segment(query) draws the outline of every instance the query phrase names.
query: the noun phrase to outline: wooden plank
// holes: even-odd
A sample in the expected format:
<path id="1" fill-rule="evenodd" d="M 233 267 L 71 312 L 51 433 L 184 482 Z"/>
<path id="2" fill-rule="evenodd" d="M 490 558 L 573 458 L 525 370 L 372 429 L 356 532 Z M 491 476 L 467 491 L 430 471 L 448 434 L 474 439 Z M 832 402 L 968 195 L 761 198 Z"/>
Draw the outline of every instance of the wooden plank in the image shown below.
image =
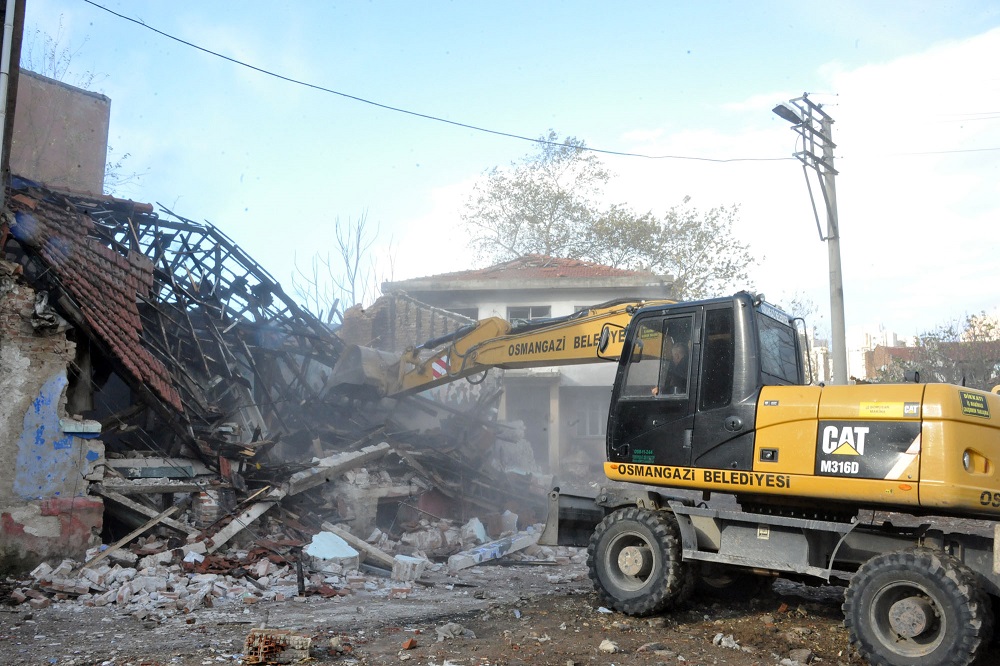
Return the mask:
<path id="1" fill-rule="evenodd" d="M 203 490 L 201 485 L 194 483 L 186 483 L 182 482 L 172 483 L 136 483 L 132 484 L 110 483 L 106 480 L 103 484 L 104 488 L 110 491 L 120 493 L 124 495 L 136 495 L 174 493 L 196 493 Z"/>
<path id="2" fill-rule="evenodd" d="M 135 478 L 157 478 L 161 477 L 174 478 L 191 478 L 197 475 L 213 474 L 204 464 L 196 460 L 185 458 L 159 457 L 150 457 L 109 458 L 107 464 L 120 472 L 125 476 L 131 475 Z"/>
<path id="3" fill-rule="evenodd" d="M 232 521 L 209 539 L 211 543 L 208 547 L 207 552 L 212 553 L 222 546 L 244 529 L 245 529 L 265 512 L 277 504 L 277 499 L 258 502 L 234 517 Z"/>
<path id="4" fill-rule="evenodd" d="M 120 539 L 100 553 L 82 565 L 81 569 L 89 567 L 99 562 L 109 556 L 111 552 L 130 542 L 182 508 L 183 507 L 174 505 L 168 508 L 132 532 Z"/>
<path id="5" fill-rule="evenodd" d="M 520 532 L 512 536 L 477 546 L 468 550 L 453 555 L 448 558 L 448 568 L 452 572 L 471 567 L 484 562 L 501 558 L 510 553 L 522 550 L 536 543 L 540 535 L 536 533 L 531 534 Z"/>
<path id="6" fill-rule="evenodd" d="M 368 557 L 370 557 L 391 570 L 394 564 L 394 558 L 377 548 L 350 533 L 349 531 L 339 526 L 324 521 L 321 526 L 324 530 L 335 534 L 343 539 L 350 545 Z"/>
<path id="7" fill-rule="evenodd" d="M 155 517 L 158 515 L 156 511 L 134 501 L 117 492 L 112 491 L 104 488 L 100 488 L 97 493 L 105 498 L 139 513 L 151 517 Z M 161 518 L 160 522 L 164 525 L 186 534 L 197 534 L 197 530 L 170 518 Z"/>

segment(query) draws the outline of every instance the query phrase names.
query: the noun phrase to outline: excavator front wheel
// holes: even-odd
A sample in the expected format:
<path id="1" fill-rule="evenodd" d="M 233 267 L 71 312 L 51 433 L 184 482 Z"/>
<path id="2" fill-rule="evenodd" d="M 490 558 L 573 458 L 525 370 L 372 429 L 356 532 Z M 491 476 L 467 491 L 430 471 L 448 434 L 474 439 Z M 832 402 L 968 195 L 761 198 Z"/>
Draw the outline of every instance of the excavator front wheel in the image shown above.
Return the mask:
<path id="1" fill-rule="evenodd" d="M 953 557 L 927 549 L 919 548 L 876 556 L 863 565 L 853 577 L 846 593 L 843 609 L 853 645 L 873 666 L 965 666 L 972 664 L 989 643 L 993 625 L 991 604 L 970 570 Z"/>
<path id="2" fill-rule="evenodd" d="M 654 614 L 668 609 L 686 600 L 691 594 L 694 583 L 694 575 L 689 565 L 681 561 L 681 546 L 678 525 L 673 514 L 630 507 L 611 512 L 598 526 L 591 537 L 588 549 L 588 570 L 601 602 L 617 611 L 636 616 Z"/>

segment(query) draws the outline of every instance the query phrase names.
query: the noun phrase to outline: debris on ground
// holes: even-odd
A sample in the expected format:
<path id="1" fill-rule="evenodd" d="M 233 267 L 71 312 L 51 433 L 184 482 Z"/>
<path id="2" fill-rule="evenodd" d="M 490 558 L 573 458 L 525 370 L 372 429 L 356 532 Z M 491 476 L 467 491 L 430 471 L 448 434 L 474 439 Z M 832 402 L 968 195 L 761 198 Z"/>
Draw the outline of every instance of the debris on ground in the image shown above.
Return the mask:
<path id="1" fill-rule="evenodd" d="M 34 571 L 29 584 L 18 586 L 14 598 L 36 606 L 72 599 L 88 605 L 120 604 L 160 611 L 207 604 L 243 603 L 357 588 L 359 584 L 380 589 L 414 580 L 447 561 L 452 570 L 521 557 L 536 543 L 552 477 L 539 473 L 521 427 L 496 420 L 501 391 L 497 373 L 460 394 L 443 392 L 378 402 L 331 379 L 347 343 L 368 344 L 348 318 L 339 330 L 297 305 L 267 272 L 214 226 L 135 202 L 59 192 L 22 179 L 14 179 L 3 273 L 37 292 L 47 331 L 74 331 L 76 366 L 88 371 L 70 388 L 65 410 L 89 415 L 63 418 L 62 431 L 87 440 L 85 480 L 74 492 L 93 501 L 99 512 L 72 556 L 72 565 Z M 396 294 L 393 307 L 437 336 L 460 328 L 467 320 Z M 531 550 L 533 559 L 554 561 L 554 550 Z M 399 336 L 399 349 L 424 342 Z M 58 304 L 60 319 L 45 304 Z"/>

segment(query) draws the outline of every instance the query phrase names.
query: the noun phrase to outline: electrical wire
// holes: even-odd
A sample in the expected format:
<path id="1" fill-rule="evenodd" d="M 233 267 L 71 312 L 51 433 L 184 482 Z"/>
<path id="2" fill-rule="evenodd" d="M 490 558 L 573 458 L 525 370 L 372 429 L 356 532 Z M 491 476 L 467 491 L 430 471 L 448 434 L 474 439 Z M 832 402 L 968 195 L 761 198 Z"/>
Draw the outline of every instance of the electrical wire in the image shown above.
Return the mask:
<path id="1" fill-rule="evenodd" d="M 960 149 L 948 150 L 928 151 L 908 152 L 892 153 L 887 156 L 909 156 L 932 155 L 937 155 L 961 153 L 988 152 L 1000 150 L 1000 147 L 992 147 L 988 148 Z"/>
<path id="2" fill-rule="evenodd" d="M 124 20 L 138 25 L 169 39 L 232 63 L 287 82 L 373 106 L 381 109 L 488 134 L 519 140 L 541 145 L 561 147 L 565 144 L 540 138 L 535 138 L 448 119 L 382 103 L 287 76 L 237 59 L 180 38 L 160 30 L 137 19 L 124 15 L 90 0 L 82 0 L 86 3 Z M 656 160 L 682 160 L 721 163 L 784 161 L 797 159 L 789 156 L 778 157 L 717 158 L 683 155 L 652 155 L 581 146 L 580 150 L 608 155 Z"/>
<path id="3" fill-rule="evenodd" d="M 521 135 L 448 119 L 382 103 L 284 75 L 234 58 L 172 35 L 147 24 L 140 20 L 122 14 L 91 0 L 82 0 L 86 3 L 126 21 L 136 24 L 169 39 L 232 63 L 284 81 L 390 111 L 488 134 L 524 141 L 535 144 L 562 147 L 564 143 Z M 579 146 L 580 150 L 607 155 L 655 160 L 680 160 L 722 163 L 788 161 L 798 159 L 794 156 L 776 157 L 714 158 L 686 155 L 652 155 L 583 146 Z M 998 151 L 1000 147 L 895 153 L 889 156 L 917 156 Z M 944 119 L 940 122 L 965 122 L 1000 118 L 1000 112 L 963 113 L 950 114 L 953 118 Z"/>

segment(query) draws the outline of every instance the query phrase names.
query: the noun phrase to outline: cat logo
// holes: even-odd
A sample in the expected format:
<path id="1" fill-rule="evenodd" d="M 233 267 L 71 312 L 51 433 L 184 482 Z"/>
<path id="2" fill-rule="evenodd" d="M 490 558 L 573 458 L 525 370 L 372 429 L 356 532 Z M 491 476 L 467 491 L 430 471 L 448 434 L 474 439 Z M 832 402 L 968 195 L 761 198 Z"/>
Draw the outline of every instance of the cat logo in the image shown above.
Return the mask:
<path id="1" fill-rule="evenodd" d="M 914 419 L 902 420 L 903 403 L 898 403 L 900 420 L 836 421 L 820 421 L 816 433 L 815 475 L 870 479 L 899 479 L 909 472 L 919 457 L 921 421 Z"/>
<path id="2" fill-rule="evenodd" d="M 865 438 L 871 428 L 864 426 L 846 426 L 842 428 L 832 425 L 828 425 L 823 429 L 822 442 L 822 449 L 825 454 L 832 455 L 842 455 L 863 456 L 865 448 Z"/>

